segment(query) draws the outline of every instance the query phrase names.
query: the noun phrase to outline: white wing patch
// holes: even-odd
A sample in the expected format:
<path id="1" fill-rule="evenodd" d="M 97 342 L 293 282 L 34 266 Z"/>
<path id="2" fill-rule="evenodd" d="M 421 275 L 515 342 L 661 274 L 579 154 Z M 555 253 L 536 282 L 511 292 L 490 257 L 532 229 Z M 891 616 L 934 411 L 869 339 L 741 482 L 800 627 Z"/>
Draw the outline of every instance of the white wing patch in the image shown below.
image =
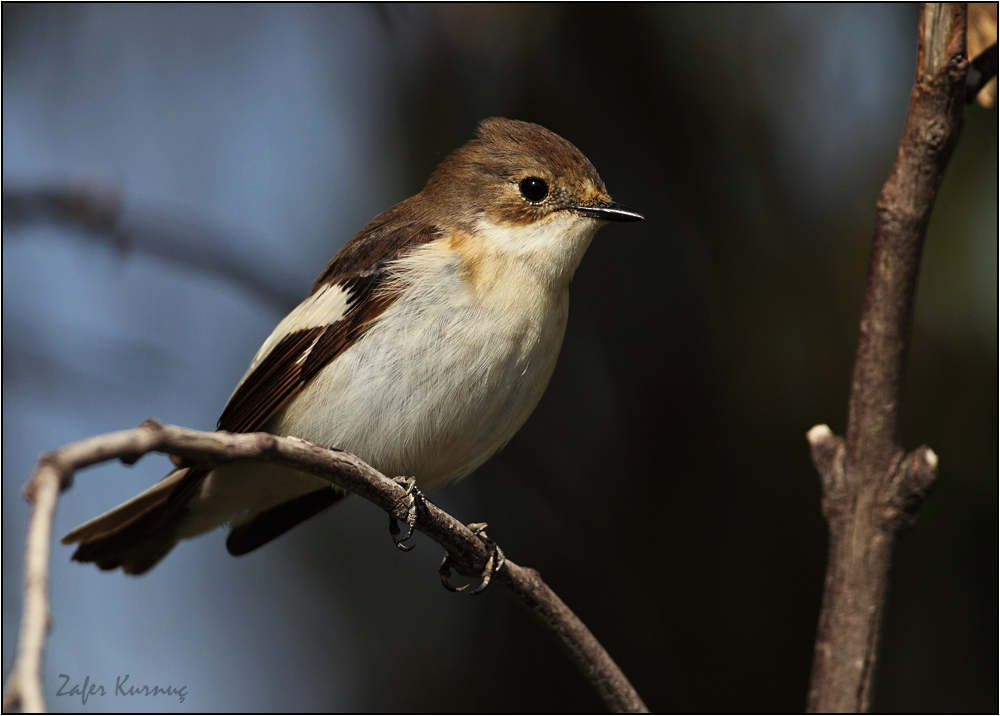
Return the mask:
<path id="1" fill-rule="evenodd" d="M 288 335 L 305 329 L 329 325 L 341 320 L 347 312 L 348 304 L 348 292 L 339 284 L 327 285 L 305 299 L 280 322 L 264 342 L 254 357 L 249 367 L 234 390 L 234 394 L 246 379 L 280 341 Z M 308 351 L 303 354 L 301 361 L 308 355 Z"/>

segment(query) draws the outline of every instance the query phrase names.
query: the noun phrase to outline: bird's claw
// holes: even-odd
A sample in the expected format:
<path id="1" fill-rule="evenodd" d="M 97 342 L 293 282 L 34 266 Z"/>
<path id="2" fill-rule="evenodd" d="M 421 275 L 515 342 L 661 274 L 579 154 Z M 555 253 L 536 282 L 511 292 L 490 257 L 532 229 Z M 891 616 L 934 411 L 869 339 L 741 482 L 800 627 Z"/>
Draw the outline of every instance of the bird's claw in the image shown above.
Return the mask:
<path id="1" fill-rule="evenodd" d="M 493 575 L 499 572 L 505 562 L 505 556 L 503 550 L 492 540 L 486 534 L 487 523 L 472 523 L 467 526 L 472 532 L 482 540 L 489 551 L 489 555 L 481 579 L 481 584 L 469 593 L 475 595 L 482 593 L 489 585 Z M 453 586 L 449 581 L 451 576 L 450 561 L 450 553 L 446 553 L 439 569 L 439 574 L 445 588 L 452 592 L 461 592 L 468 588 L 468 584 L 458 587 Z"/>
<path id="2" fill-rule="evenodd" d="M 409 502 L 406 521 L 408 526 L 407 534 L 399 539 L 400 530 L 397 519 L 391 515 L 389 519 L 389 528 L 390 534 L 396 547 L 403 551 L 410 551 L 416 545 L 405 545 L 404 543 L 410 539 L 414 532 L 417 516 L 417 502 L 423 500 L 423 493 L 417 488 L 415 479 L 411 477 L 398 477 L 393 480 L 406 489 L 405 497 Z"/>

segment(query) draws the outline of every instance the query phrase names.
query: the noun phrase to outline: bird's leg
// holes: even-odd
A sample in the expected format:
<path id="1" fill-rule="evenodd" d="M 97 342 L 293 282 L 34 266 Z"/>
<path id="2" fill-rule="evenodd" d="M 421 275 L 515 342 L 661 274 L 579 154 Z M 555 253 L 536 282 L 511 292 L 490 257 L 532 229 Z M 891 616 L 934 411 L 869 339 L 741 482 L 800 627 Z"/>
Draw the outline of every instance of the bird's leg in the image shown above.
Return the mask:
<path id="1" fill-rule="evenodd" d="M 389 516 L 389 531 L 395 545 L 402 551 L 410 551 L 415 545 L 403 545 L 412 536 L 415 528 L 417 516 L 417 503 L 425 498 L 423 494 L 417 487 L 415 479 L 411 477 L 397 477 L 393 480 L 406 489 L 404 497 L 409 501 L 406 521 L 408 526 L 408 530 L 405 536 L 399 539 L 400 528 L 395 517 Z"/>
<path id="2" fill-rule="evenodd" d="M 481 578 L 481 584 L 469 594 L 476 595 L 482 593 L 489 585 L 493 575 L 499 572 L 505 562 L 505 556 L 503 550 L 492 540 L 486 534 L 487 523 L 472 523 L 467 526 L 472 532 L 482 540 L 489 551 L 489 556 Z M 456 587 L 450 584 L 451 569 L 449 564 L 450 558 L 450 553 L 446 553 L 439 569 L 439 574 L 443 584 L 448 591 L 457 592 L 463 591 L 470 585 L 464 585 L 460 587 Z"/>

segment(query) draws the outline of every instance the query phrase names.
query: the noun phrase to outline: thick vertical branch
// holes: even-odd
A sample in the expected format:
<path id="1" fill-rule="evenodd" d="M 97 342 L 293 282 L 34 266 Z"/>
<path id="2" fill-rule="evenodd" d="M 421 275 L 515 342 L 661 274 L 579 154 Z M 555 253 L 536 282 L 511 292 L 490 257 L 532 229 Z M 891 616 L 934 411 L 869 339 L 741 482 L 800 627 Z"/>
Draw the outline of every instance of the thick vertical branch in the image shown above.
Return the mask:
<path id="1" fill-rule="evenodd" d="M 810 712 L 865 712 L 870 706 L 892 552 L 896 536 L 912 519 L 936 476 L 937 456 L 925 445 L 906 455 L 899 442 L 899 411 L 921 254 L 936 194 L 961 128 L 968 62 L 965 56 L 965 4 L 924 4 L 920 22 L 917 76 L 895 162 L 877 202 L 877 218 L 850 394 L 846 438 L 838 438 L 825 426 L 817 426 L 808 433 L 814 462 L 822 478 L 824 514 L 830 529 L 829 557 L 808 702 Z"/>
<path id="2" fill-rule="evenodd" d="M 848 460 L 854 466 L 869 465 L 884 473 L 898 449 L 899 406 L 922 248 L 936 194 L 960 131 L 964 101 L 964 81 L 967 64 L 964 55 L 964 11 L 953 4 L 926 4 L 921 21 L 917 81 L 912 92 L 908 114 L 893 168 L 877 202 L 878 213 L 853 376 L 847 426 Z"/>

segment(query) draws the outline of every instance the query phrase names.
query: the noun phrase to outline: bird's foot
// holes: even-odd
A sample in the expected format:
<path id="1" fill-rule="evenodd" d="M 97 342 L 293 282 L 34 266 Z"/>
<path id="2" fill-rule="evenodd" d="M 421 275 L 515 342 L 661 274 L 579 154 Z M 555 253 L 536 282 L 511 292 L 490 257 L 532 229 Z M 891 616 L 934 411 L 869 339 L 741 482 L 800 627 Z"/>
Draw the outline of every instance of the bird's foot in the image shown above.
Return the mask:
<path id="1" fill-rule="evenodd" d="M 481 584 L 472 591 L 469 595 L 476 595 L 482 593 L 490 583 L 492 576 L 499 572 L 505 562 L 505 556 L 503 550 L 492 540 L 486 534 L 487 523 L 471 523 L 467 527 L 483 541 L 489 552 L 489 556 L 481 578 Z M 464 585 L 460 587 L 456 587 L 450 584 L 451 571 L 449 563 L 450 559 L 450 553 L 446 553 L 439 569 L 440 577 L 445 588 L 453 592 L 462 592 L 470 585 Z"/>
<path id="2" fill-rule="evenodd" d="M 407 534 L 399 539 L 400 530 L 397 519 L 391 515 L 389 519 L 389 528 L 390 534 L 396 547 L 403 551 L 410 551 L 415 545 L 405 545 L 404 543 L 412 537 L 415 528 L 417 516 L 417 504 L 424 499 L 423 493 L 417 488 L 415 479 L 411 477 L 397 477 L 392 479 L 406 489 L 404 497 L 409 501 L 406 521 L 408 526 Z"/>

